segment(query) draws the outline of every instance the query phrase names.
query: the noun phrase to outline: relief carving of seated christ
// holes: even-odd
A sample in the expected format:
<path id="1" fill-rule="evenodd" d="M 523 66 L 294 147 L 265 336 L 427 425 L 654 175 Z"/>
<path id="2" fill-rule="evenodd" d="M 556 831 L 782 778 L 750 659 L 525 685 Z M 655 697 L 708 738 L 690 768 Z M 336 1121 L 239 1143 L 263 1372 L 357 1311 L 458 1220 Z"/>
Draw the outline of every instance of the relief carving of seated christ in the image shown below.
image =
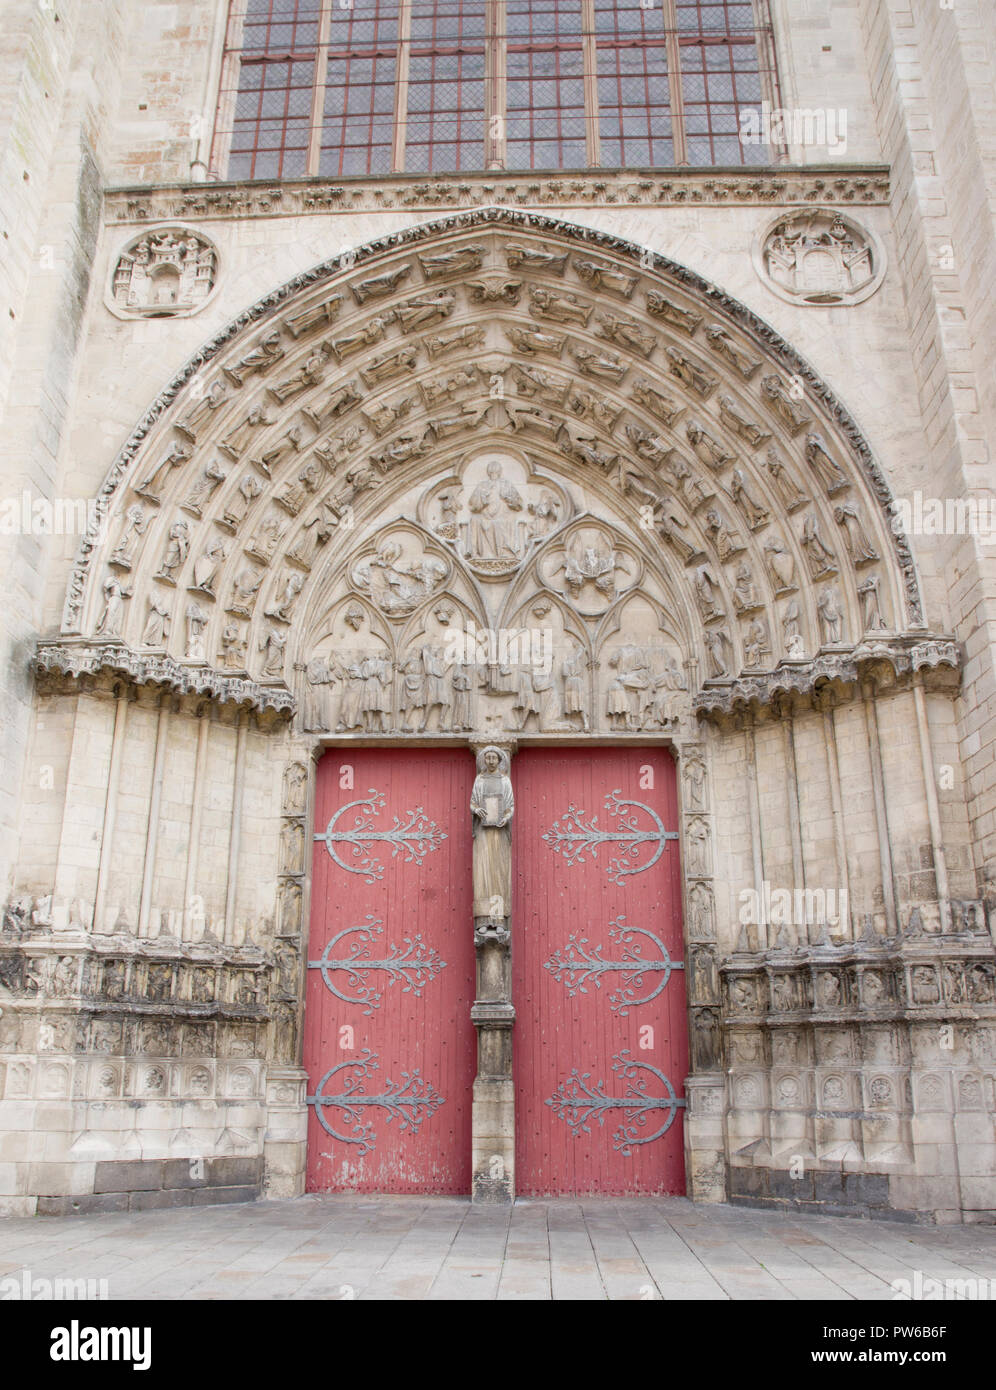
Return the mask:
<path id="1" fill-rule="evenodd" d="M 523 510 L 523 499 L 514 485 L 503 478 L 501 464 L 495 459 L 487 464 L 487 479 L 476 486 L 469 499 L 468 506 L 471 513 L 469 550 L 472 557 L 485 560 L 505 560 L 517 558 L 521 552 L 517 540 L 517 514 Z"/>

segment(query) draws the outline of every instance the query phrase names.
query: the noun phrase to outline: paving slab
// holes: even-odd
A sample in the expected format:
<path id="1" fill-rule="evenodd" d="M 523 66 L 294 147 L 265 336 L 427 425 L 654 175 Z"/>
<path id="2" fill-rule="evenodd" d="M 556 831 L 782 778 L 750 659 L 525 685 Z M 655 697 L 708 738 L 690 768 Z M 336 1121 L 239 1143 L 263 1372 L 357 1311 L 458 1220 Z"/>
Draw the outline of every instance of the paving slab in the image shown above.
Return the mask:
<path id="1" fill-rule="evenodd" d="M 667 1300 L 838 1301 L 892 1298 L 892 1280 L 996 1279 L 996 1227 L 915 1227 L 855 1218 L 767 1212 L 738 1206 L 697 1206 L 683 1198 L 523 1200 L 505 1208 L 476 1207 L 460 1198 L 314 1196 L 246 1205 L 0 1220 L 0 1276 L 19 1278 L 26 1271 L 38 1279 L 105 1280 L 112 1299 L 180 1300 L 595 1301 Z"/>

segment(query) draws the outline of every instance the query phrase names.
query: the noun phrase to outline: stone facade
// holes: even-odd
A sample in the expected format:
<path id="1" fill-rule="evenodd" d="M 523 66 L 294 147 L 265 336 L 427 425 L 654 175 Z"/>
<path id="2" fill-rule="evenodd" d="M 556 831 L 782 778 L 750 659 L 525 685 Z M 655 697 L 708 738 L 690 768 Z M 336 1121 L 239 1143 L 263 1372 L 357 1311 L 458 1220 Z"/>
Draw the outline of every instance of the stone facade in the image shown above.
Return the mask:
<path id="1" fill-rule="evenodd" d="M 996 688 L 992 626 L 996 564 L 979 536 L 903 524 L 911 497 L 992 500 L 996 389 L 990 358 L 996 258 L 991 167 L 993 36 L 981 4 L 832 3 L 801 19 L 787 2 L 773 6 L 786 105 L 847 109 L 851 148 L 832 165 L 800 145 L 774 170 L 621 172 L 235 185 L 203 180 L 220 7 L 203 4 L 52 8 L 14 0 L 1 90 L 8 322 L 0 366 L 11 507 L 96 502 L 79 527 L 11 526 L 3 537 L 5 915 L 0 933 L 0 1208 L 14 1212 L 113 1209 L 302 1191 L 305 1110 L 300 1017 L 314 759 L 330 744 L 667 743 L 679 757 L 691 1050 L 685 1154 L 692 1197 L 881 1212 L 936 1221 L 991 1221 L 996 1213 L 996 980 L 991 917 L 996 891 Z M 504 1152 L 507 1199 L 515 1159 L 508 1088 L 478 1079 L 478 1157 Z M 474 1021 L 497 1056 L 512 1019 L 497 987 Z M 529 653 L 548 652 L 550 678 L 537 681 Z"/>

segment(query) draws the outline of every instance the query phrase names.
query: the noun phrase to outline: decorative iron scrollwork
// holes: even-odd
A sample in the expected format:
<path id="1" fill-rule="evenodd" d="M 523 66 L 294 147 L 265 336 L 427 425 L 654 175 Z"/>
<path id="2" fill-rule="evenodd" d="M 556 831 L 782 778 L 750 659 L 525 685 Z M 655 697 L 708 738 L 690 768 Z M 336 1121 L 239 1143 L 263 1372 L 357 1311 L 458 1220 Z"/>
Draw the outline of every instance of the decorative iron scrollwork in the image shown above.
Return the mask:
<path id="1" fill-rule="evenodd" d="M 613 1133 L 613 1148 L 627 1157 L 631 1156 L 634 1148 L 661 1138 L 671 1126 L 678 1109 L 686 1107 L 686 1101 L 678 1098 L 668 1078 L 660 1071 L 649 1064 L 636 1061 L 627 1048 L 613 1057 L 612 1070 L 626 1082 L 625 1094 L 621 1096 L 606 1095 L 603 1080 L 589 1086 L 591 1072 L 581 1073 L 575 1068 L 545 1103 L 553 1108 L 558 1117 L 565 1120 L 575 1138 L 591 1132 L 589 1122 L 595 1117 L 601 1127 L 609 1110 L 623 1110 L 624 1123 Z M 641 1134 L 652 1115 L 657 1118 L 660 1112 L 666 1112 L 662 1122 L 651 1134 Z M 661 1096 L 649 1095 L 647 1089 L 650 1076 L 657 1078 L 664 1090 Z"/>
<path id="2" fill-rule="evenodd" d="M 609 936 L 622 947 L 621 960 L 605 960 L 602 955 L 604 946 L 589 947 L 588 938 L 571 934 L 564 948 L 558 948 L 543 965 L 557 981 L 566 984 L 569 999 L 578 993 L 585 994 L 589 983 L 600 989 L 603 975 L 621 974 L 621 987 L 608 996 L 611 1010 L 621 1017 L 627 1017 L 630 1008 L 649 1003 L 659 995 L 667 985 L 673 970 L 684 970 L 683 962 L 673 962 L 664 943 L 648 929 L 625 925 L 625 917 L 621 915 L 609 925 Z M 634 939 L 639 936 L 647 938 L 660 952 L 660 959 L 643 958 L 641 944 Z M 641 997 L 636 997 L 644 988 L 644 975 L 660 975 L 650 992 Z"/>
<path id="3" fill-rule="evenodd" d="M 379 959 L 371 959 L 369 943 L 383 932 L 382 920 L 367 913 L 367 925 L 359 924 L 348 927 L 327 942 L 319 959 L 308 961 L 308 969 L 318 969 L 326 986 L 335 997 L 349 1004 L 363 1004 L 364 1014 L 369 1017 L 379 1008 L 383 994 L 370 983 L 369 977 L 372 972 L 385 972 L 388 987 L 401 983 L 401 992 L 421 997 L 421 989 L 447 966 L 435 949 L 426 947 L 421 934 L 403 938 L 403 948 L 394 943 L 387 946 L 387 955 Z M 358 935 L 343 957 L 332 955 L 337 944 L 352 934 Z M 338 972 L 346 977 L 341 989 L 337 987 L 331 976 Z M 354 994 L 344 993 L 342 989 L 353 990 Z"/>
<path id="4" fill-rule="evenodd" d="M 423 1121 L 430 1118 L 446 1100 L 422 1077 L 418 1068 L 410 1072 L 402 1071 L 402 1085 L 386 1080 L 381 1094 L 365 1095 L 364 1083 L 379 1067 L 379 1058 L 368 1048 L 364 1048 L 357 1058 L 340 1064 L 326 1072 L 306 1102 L 314 1107 L 319 1123 L 333 1139 L 358 1146 L 359 1158 L 374 1149 L 376 1140 L 374 1124 L 361 1118 L 368 1108 L 381 1108 L 387 1111 L 386 1123 L 397 1117 L 400 1130 L 417 1134 Z M 342 1112 L 341 1125 L 352 1126 L 350 1134 L 338 1132 L 328 1120 L 324 1111 L 330 1107 Z M 343 1089 L 340 1094 L 326 1095 L 323 1089 L 341 1072 Z"/>
<path id="5" fill-rule="evenodd" d="M 678 840 L 677 832 L 667 830 L 657 813 L 650 807 L 637 801 L 621 798 L 620 790 L 616 790 L 606 796 L 605 809 L 618 821 L 615 829 L 602 829 L 597 826 L 597 815 L 592 815 L 586 823 L 584 811 L 571 804 L 560 819 L 541 837 L 557 853 L 564 855 L 569 866 L 585 862 L 585 852 L 589 850 L 594 860 L 600 847 L 611 842 L 624 846 L 616 857 L 608 861 L 605 869 L 611 882 L 621 883 L 624 878 L 650 869 L 660 858 L 668 840 Z M 635 863 L 644 844 L 655 844 L 653 855 L 644 863 Z M 653 823 L 653 828 L 640 825 L 640 812 L 645 813 Z M 637 808 L 629 812 L 623 808 Z"/>
<path id="6" fill-rule="evenodd" d="M 365 797 L 342 806 L 331 818 L 325 831 L 314 835 L 315 840 L 324 842 L 330 856 L 337 865 L 348 872 L 363 875 L 368 885 L 383 878 L 384 868 L 380 859 L 371 856 L 369 852 L 374 841 L 390 844 L 392 858 L 404 851 L 405 862 L 421 865 L 427 853 L 434 852 L 447 836 L 424 812 L 421 806 L 403 813 L 407 821 L 395 816 L 393 828 L 379 829 L 373 825 L 373 817 L 385 806 L 385 795 L 372 788 Z M 355 864 L 347 863 L 337 854 L 336 845 L 347 844 L 352 847 L 352 857 L 360 861 Z M 359 808 L 351 828 L 339 829 L 339 821 L 350 809 Z"/>

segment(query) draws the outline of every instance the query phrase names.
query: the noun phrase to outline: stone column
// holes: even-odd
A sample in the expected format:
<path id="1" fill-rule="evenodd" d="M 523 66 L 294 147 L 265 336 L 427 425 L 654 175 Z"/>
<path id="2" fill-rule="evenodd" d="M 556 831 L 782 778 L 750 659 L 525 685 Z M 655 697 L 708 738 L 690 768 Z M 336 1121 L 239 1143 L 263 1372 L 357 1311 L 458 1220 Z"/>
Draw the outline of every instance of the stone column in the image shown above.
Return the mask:
<path id="1" fill-rule="evenodd" d="M 947 930 L 949 921 L 948 904 L 950 894 L 941 820 L 935 780 L 934 763 L 922 670 L 916 670 L 913 677 L 913 694 L 926 802 L 930 829 L 941 933 Z"/>
<path id="2" fill-rule="evenodd" d="M 476 997 L 470 1013 L 478 1037 L 478 1064 L 473 1093 L 472 1118 L 472 1198 L 475 1204 L 506 1205 L 514 1200 L 515 1129 L 512 1036 L 515 1014 L 512 999 L 510 948 L 511 934 L 511 819 L 514 811 L 509 774 L 514 745 L 475 744 L 478 767 L 470 808 L 475 821 L 474 860 L 474 933 L 476 952 Z M 498 835 L 505 828 L 510 840 L 505 854 Z M 493 752 L 498 754 L 500 765 L 494 766 Z"/>
<path id="3" fill-rule="evenodd" d="M 872 782 L 886 924 L 886 935 L 898 935 L 899 927 L 894 876 L 879 728 L 877 716 L 875 687 L 871 681 L 865 681 L 862 685 L 862 691 Z"/>
<path id="4" fill-rule="evenodd" d="M 106 792 L 93 917 L 93 932 L 104 932 L 108 930 L 104 921 L 107 909 L 107 894 L 114 848 L 114 840 L 120 777 L 123 754 L 128 706 L 133 696 L 124 683 L 115 686 L 115 714 Z"/>

